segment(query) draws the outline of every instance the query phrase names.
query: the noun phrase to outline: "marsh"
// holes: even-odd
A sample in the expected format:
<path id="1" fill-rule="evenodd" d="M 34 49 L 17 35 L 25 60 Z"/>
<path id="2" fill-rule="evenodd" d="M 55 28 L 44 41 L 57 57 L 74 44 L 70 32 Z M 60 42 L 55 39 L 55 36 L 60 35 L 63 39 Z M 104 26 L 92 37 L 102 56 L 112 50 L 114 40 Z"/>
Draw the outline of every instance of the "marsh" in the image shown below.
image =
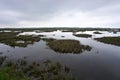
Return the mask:
<path id="1" fill-rule="evenodd" d="M 96 30 L 78 31 L 74 32 L 66 31 L 68 32 L 63 32 L 63 29 L 56 29 L 58 30 L 49 29 L 52 31 L 42 31 L 43 29 L 41 31 L 31 30 L 26 30 L 21 32 L 17 32 L 17 33 L 14 31 L 7 33 L 9 32 L 6 32 L 2 31 L 0 35 L 0 54 L 1 52 L 0 56 L 7 56 L 10 60 L 14 62 L 22 58 L 26 58 L 26 64 L 23 60 L 22 65 L 30 64 L 34 64 L 31 62 L 40 63 L 41 63 L 45 61 L 46 60 L 51 60 L 44 63 L 49 62 L 56 63 L 57 60 L 61 65 L 66 65 L 69 67 L 64 70 L 69 71 L 69 68 L 72 75 L 77 80 L 87 80 L 91 79 L 96 80 L 119 80 L 120 78 L 120 62 L 119 64 L 120 58 L 120 47 L 115 45 L 112 45 L 107 43 L 101 42 L 96 40 L 96 38 L 110 37 L 118 37 L 120 36 L 120 32 L 118 32 L 115 34 L 112 32 L 100 30 Z M 86 34 L 93 35 L 90 37 L 79 37 L 72 35 L 74 34 Z M 87 49 L 82 47 L 83 51 L 79 51 L 80 47 L 79 45 L 85 46 L 89 46 L 90 50 L 85 50 Z M 95 34 L 93 33 L 97 31 L 103 34 Z M 22 45 L 26 42 L 25 46 L 18 45 L 18 44 L 22 44 Z M 77 54 L 74 52 L 74 48 L 76 52 L 77 48 L 78 49 Z M 4 59 L 1 59 L 0 62 L 1 64 Z M 35 71 L 37 70 L 33 70 L 34 72 L 32 73 L 39 73 Z M 57 47 L 53 47 L 53 46 L 57 46 Z M 21 78 L 23 77 L 24 79 L 23 75 Z M 5 70 L 7 69 L 2 69 Z M 26 72 L 27 68 L 25 71 Z M 11 44 L 12 42 L 12 46 Z"/>

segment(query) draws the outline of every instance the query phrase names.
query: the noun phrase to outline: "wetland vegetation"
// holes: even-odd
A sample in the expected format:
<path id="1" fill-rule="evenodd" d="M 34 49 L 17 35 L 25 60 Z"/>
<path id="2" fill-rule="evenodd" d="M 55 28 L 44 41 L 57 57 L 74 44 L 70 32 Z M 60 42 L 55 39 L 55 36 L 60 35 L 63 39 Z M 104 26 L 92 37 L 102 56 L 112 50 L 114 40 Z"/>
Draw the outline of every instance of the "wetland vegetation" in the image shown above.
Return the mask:
<path id="1" fill-rule="evenodd" d="M 98 58 L 102 61 L 106 60 L 108 56 L 112 57 L 114 57 L 113 55 L 119 55 L 120 37 L 114 37 L 115 36 L 119 36 L 119 33 L 120 29 L 111 29 L 107 28 L 103 29 L 96 28 L 92 29 L 86 28 L 38 28 L 26 28 L 24 29 L 0 29 L 0 43 L 4 44 L 6 45 L 0 45 L 0 56 L 10 56 L 8 57 L 0 57 L 0 80 L 76 80 L 74 79 L 80 80 L 84 79 L 89 80 L 89 75 L 92 76 L 90 79 L 92 78 L 94 79 L 97 75 L 97 80 L 102 76 L 101 71 L 105 69 L 101 67 L 100 72 L 98 66 L 96 68 L 96 64 L 101 66 L 105 64 L 99 63 L 100 62 L 94 59 Z M 107 60 L 106 65 L 107 65 L 112 64 L 112 65 L 110 65 L 113 71 L 112 67 L 115 65 L 111 62 L 115 63 L 114 61 L 116 58 L 112 58 L 115 59 L 113 60 Z M 114 44 L 112 45 L 111 45 L 110 49 L 108 48 L 104 51 L 103 52 L 104 48 L 102 46 L 108 47 L 108 45 L 102 44 L 98 42 L 96 41 L 98 41 L 109 44 Z M 89 65 L 88 57 L 94 63 L 90 64 Z M 115 48 L 114 47 L 113 45 L 117 45 L 119 47 L 114 50 L 111 50 Z M 96 70 L 95 74 L 91 74 L 92 70 L 93 71 Z M 11 50 L 11 47 L 16 47 L 18 46 L 20 48 L 12 48 Z M 113 53 L 114 53 L 112 56 L 108 55 Z M 22 57 L 26 56 L 29 58 L 24 58 Z M 90 68 L 91 66 L 95 66 L 94 68 Z M 102 35 L 94 35 L 97 34 L 101 34 L 102 32 Z M 38 45 L 33 43 L 38 42 Z M 105 65 L 106 69 L 109 67 Z M 107 76 L 110 76 L 109 75 L 106 71 Z M 75 78 L 72 76 L 76 74 Z M 88 37 L 92 37 L 93 34 L 93 39 Z M 82 34 L 77 34 L 76 32 L 80 33 Z M 113 37 L 109 37 L 111 34 Z M 119 74 L 119 67 L 118 69 L 117 68 Z M 9 48 L 6 46 L 8 44 Z M 96 48 L 96 45 L 100 45 L 98 46 Z M 103 57 L 101 59 L 101 56 L 105 56 Z M 59 60 L 61 62 L 56 62 Z M 67 66 L 69 64 L 70 68 Z M 33 45 L 29 45 L 30 44 L 35 44 Z M 21 48 L 20 47 L 25 47 L 23 48 L 25 49 Z M 105 80 L 109 80 L 111 79 L 107 79 Z M 102 78 L 106 78 L 106 75 L 105 77 Z M 104 80 L 105 79 L 100 79 L 102 80 Z M 113 33 L 116 32 L 116 34 Z M 47 36 L 42 36 L 45 35 Z M 80 38 L 83 37 L 85 38 Z M 83 44 L 85 43 L 86 45 Z M 29 48 L 28 45 L 30 46 Z M 84 54 L 79 54 L 82 53 Z M 89 53 L 91 54 L 86 54 Z M 105 54 L 100 54 L 103 53 Z M 67 55 L 62 55 L 65 54 Z"/>
<path id="2" fill-rule="evenodd" d="M 97 32 L 92 32 L 95 34 L 103 34 L 101 32 L 95 31 Z"/>
<path id="3" fill-rule="evenodd" d="M 0 63 L 1 61 L 0 68 L 0 80 L 75 80 L 75 78 L 73 77 L 71 73 L 70 68 L 65 65 L 60 64 L 62 63 L 57 62 L 53 62 L 49 60 L 46 60 L 42 63 L 35 63 L 37 62 L 30 63 L 28 64 L 26 60 L 27 59 L 18 59 L 18 60 L 13 62 L 12 60 L 5 59 L 8 57 L 0 57 Z"/>
<path id="4" fill-rule="evenodd" d="M 111 44 L 115 45 L 120 46 L 120 37 L 103 37 L 101 38 L 95 38 L 95 40 L 99 41 L 104 43 Z"/>
<path id="5" fill-rule="evenodd" d="M 93 36 L 89 34 L 88 34 L 72 34 L 77 37 L 81 37 L 88 38 Z"/>
<path id="6" fill-rule="evenodd" d="M 23 75 L 21 71 L 18 70 L 13 68 L 14 67 L 3 67 L 5 68 L 0 68 L 0 80 L 30 80 L 28 78 Z"/>
<path id="7" fill-rule="evenodd" d="M 25 47 L 29 44 L 33 44 L 34 42 L 38 42 L 40 39 L 41 34 L 40 36 L 28 35 L 17 35 L 20 33 L 16 32 L 0 32 L 0 43 L 3 43 L 13 47 L 17 46 L 21 47 Z"/>
<path id="8" fill-rule="evenodd" d="M 47 27 L 49 28 L 0 28 L 1 33 L 2 32 L 6 31 L 10 31 L 15 32 L 15 31 L 22 32 L 29 32 L 33 31 L 40 32 L 51 32 L 59 30 L 62 30 L 62 32 L 73 32 L 86 31 L 96 31 L 94 30 L 99 31 L 103 31 L 116 32 L 120 32 L 120 29 L 118 28 L 80 28 L 76 27 L 70 28 L 63 27 L 59 28 L 60 27 L 53 28 L 55 27 L 51 28 Z"/>
<path id="9" fill-rule="evenodd" d="M 79 41 L 75 40 L 71 40 L 67 39 L 63 40 L 59 40 L 51 39 L 47 39 L 47 45 L 52 49 L 57 52 L 64 53 L 80 53 L 84 51 L 85 50 L 90 51 L 91 49 L 91 47 L 87 45 L 82 45 Z"/>

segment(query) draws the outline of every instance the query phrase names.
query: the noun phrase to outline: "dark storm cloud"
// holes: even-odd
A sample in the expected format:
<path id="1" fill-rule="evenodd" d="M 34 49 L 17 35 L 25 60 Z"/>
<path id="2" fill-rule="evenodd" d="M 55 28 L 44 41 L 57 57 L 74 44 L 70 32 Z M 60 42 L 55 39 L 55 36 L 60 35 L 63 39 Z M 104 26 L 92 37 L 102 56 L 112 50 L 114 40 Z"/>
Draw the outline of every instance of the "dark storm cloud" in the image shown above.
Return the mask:
<path id="1" fill-rule="evenodd" d="M 77 10 L 82 12 L 89 13 L 93 15 L 97 15 L 99 16 L 108 14 L 109 11 L 110 16 L 114 14 L 117 15 L 119 15 L 120 13 L 120 6 L 115 7 L 117 6 L 114 5 L 120 5 L 120 0 L 0 0 L 0 24 L 16 24 L 23 21 L 34 21 L 32 22 L 39 21 L 48 21 L 58 15 L 59 16 L 60 14 L 68 11 L 68 12 L 73 10 Z M 108 11 L 105 11 L 106 10 Z"/>

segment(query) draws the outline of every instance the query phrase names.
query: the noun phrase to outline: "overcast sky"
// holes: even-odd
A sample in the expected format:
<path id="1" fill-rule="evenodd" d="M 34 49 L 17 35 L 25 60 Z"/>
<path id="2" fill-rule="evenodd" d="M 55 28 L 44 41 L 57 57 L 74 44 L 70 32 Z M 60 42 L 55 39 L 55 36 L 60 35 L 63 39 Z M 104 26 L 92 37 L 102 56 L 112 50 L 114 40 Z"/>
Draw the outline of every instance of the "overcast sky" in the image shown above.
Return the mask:
<path id="1" fill-rule="evenodd" d="M 6 27 L 116 27 L 120 28 L 120 0 L 0 0 L 0 28 L 4 27 L 8 28 Z"/>

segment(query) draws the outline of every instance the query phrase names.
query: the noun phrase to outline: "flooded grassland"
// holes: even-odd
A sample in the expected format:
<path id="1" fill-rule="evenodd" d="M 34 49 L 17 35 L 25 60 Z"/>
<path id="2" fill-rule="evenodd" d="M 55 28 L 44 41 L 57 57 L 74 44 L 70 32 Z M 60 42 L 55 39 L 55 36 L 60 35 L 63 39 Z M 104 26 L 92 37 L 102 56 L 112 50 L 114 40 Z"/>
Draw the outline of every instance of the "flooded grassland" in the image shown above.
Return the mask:
<path id="1" fill-rule="evenodd" d="M 24 29 L 19 30 L 14 29 L 16 30 L 2 30 L 0 33 L 0 57 L 1 55 L 0 62 L 0 78 L 10 80 L 17 80 L 21 77 L 22 80 L 120 80 L 120 65 L 119 60 L 120 62 L 120 33 L 119 31 L 115 32 L 116 30 L 112 31 L 112 30 L 107 31 L 106 29 L 102 30 L 97 30 L 85 29 L 79 30 L 81 29 L 46 29 L 41 29 L 43 30 L 35 29 L 36 30 L 28 29 L 24 30 Z"/>

